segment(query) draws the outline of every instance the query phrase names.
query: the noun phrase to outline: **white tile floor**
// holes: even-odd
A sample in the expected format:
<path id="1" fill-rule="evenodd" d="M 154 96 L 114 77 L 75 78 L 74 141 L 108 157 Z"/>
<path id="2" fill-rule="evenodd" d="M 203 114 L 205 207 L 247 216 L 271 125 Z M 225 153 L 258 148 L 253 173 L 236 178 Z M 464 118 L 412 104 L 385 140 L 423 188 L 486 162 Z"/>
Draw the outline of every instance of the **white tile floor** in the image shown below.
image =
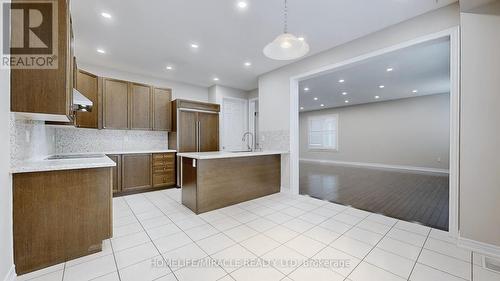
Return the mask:
<path id="1" fill-rule="evenodd" d="M 125 281 L 161 280 L 165 281 L 244 280 L 260 281 L 275 280 L 299 281 L 324 280 L 371 281 L 396 280 L 429 281 L 463 280 L 486 281 L 500 280 L 500 275 L 482 268 L 479 263 L 481 256 L 455 246 L 445 233 L 434 229 L 303 196 L 276 194 L 207 213 L 197 216 L 180 204 L 180 189 L 160 191 L 123 197 L 114 199 L 114 237 L 104 242 L 102 252 L 21 276 L 18 280 L 72 281 L 76 280 Z"/>

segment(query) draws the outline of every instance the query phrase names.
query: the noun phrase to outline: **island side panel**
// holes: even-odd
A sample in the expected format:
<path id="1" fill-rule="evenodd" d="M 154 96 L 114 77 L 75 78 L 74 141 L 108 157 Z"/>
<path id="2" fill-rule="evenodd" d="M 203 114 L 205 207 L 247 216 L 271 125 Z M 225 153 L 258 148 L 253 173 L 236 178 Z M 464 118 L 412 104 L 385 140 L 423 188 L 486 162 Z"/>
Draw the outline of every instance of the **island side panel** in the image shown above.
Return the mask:
<path id="1" fill-rule="evenodd" d="M 199 162 L 194 159 L 183 157 L 182 158 L 182 204 L 192 210 L 193 212 L 198 213 L 197 206 L 197 167 L 193 167 L 193 161 Z"/>
<path id="2" fill-rule="evenodd" d="M 197 198 L 197 203 L 198 213 L 206 212 L 250 200 L 275 193 L 280 192 L 281 164 L 281 155 L 267 155 L 261 156 L 198 160 L 197 175 Z"/>

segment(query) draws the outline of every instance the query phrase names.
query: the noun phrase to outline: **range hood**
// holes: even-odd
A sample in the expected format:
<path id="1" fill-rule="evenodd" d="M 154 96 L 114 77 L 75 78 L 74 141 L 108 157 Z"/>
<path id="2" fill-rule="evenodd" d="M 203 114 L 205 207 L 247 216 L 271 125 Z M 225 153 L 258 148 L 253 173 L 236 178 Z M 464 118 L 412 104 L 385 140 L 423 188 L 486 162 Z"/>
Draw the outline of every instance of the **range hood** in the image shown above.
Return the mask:
<path id="1" fill-rule="evenodd" d="M 91 112 L 92 110 L 93 102 L 86 97 L 76 89 L 73 89 L 73 109 L 76 111 L 87 112 Z"/>

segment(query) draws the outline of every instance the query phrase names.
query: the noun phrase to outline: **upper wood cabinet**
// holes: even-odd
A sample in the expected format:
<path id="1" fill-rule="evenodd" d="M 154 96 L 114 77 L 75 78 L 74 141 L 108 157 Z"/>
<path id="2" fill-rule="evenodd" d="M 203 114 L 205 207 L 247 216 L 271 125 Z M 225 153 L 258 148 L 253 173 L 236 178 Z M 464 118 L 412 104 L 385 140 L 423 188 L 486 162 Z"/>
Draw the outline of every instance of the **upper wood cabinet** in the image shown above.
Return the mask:
<path id="1" fill-rule="evenodd" d="M 134 83 L 130 83 L 130 128 L 140 130 L 152 130 L 152 87 L 147 85 L 140 84 Z"/>
<path id="2" fill-rule="evenodd" d="M 73 101 L 72 97 L 73 81 L 73 52 L 71 18 L 70 18 L 68 1 L 61 0 L 52 2 L 57 4 L 57 12 L 58 16 L 57 29 L 57 68 L 53 69 L 11 69 L 11 111 L 28 115 L 33 118 L 50 121 L 67 122 L 73 120 Z M 12 48 L 12 55 L 17 52 Z M 10 36 L 21 36 L 14 33 Z M 10 20 L 15 20 L 14 16 Z"/>
<path id="3" fill-rule="evenodd" d="M 129 129 L 129 105 L 128 82 L 114 79 L 104 78 L 102 84 L 103 82 L 103 128 L 108 129 Z"/>
<path id="4" fill-rule="evenodd" d="M 153 130 L 158 131 L 172 131 L 172 119 L 171 96 L 171 89 L 153 88 Z"/>
<path id="5" fill-rule="evenodd" d="M 75 86 L 77 90 L 94 103 L 91 112 L 80 112 L 80 111 L 76 113 L 76 126 L 83 128 L 99 128 L 98 115 L 100 109 L 98 99 L 98 78 L 96 75 L 86 72 L 82 70 L 75 70 L 76 81 Z"/>
<path id="6" fill-rule="evenodd" d="M 108 78 L 102 78 L 97 88 L 102 91 L 102 128 L 107 129 L 122 129 L 143 130 L 170 131 L 172 126 L 171 115 L 171 89 L 166 89 L 158 88 L 148 85 L 125 81 Z"/>

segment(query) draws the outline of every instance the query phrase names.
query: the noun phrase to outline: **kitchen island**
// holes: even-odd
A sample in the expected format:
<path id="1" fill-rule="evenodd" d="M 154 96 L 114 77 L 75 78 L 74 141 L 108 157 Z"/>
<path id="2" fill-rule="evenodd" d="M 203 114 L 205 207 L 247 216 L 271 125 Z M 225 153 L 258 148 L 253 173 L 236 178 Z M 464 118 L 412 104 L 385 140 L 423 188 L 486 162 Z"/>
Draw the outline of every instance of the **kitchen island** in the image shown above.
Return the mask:
<path id="1" fill-rule="evenodd" d="M 198 214 L 221 208 L 268 195 L 280 192 L 281 180 L 281 155 L 287 153 L 280 151 L 264 151 L 262 152 L 215 152 L 181 153 L 177 155 L 181 157 L 181 172 L 182 204 Z"/>

